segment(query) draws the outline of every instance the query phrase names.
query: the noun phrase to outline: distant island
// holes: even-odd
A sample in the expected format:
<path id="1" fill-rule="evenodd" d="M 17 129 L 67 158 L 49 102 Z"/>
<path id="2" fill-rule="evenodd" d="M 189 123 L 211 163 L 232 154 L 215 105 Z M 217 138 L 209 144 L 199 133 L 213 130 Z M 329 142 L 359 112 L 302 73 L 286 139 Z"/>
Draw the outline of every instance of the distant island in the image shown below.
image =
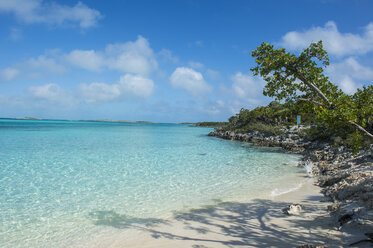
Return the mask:
<path id="1" fill-rule="evenodd" d="M 227 124 L 229 122 L 198 122 L 194 123 L 186 122 L 182 122 L 184 123 L 179 123 L 177 124 L 190 125 L 197 127 L 221 127 Z"/>
<path id="2" fill-rule="evenodd" d="M 130 123 L 154 123 L 156 122 L 144 121 L 137 121 L 119 120 L 71 120 L 53 119 L 45 119 L 34 117 L 12 117 L 10 118 L 0 118 L 1 119 L 21 120 L 45 120 L 62 121 L 80 121 L 97 122 L 113 122 Z"/>
<path id="3" fill-rule="evenodd" d="M 14 118 L 8 118 L 11 119 L 26 120 L 42 120 L 42 119 L 34 117 L 16 117 Z"/>
<path id="4" fill-rule="evenodd" d="M 89 120 L 87 121 L 103 122 L 115 122 L 130 123 L 150 123 L 154 124 L 156 122 L 144 121 L 136 121 L 120 120 Z"/>

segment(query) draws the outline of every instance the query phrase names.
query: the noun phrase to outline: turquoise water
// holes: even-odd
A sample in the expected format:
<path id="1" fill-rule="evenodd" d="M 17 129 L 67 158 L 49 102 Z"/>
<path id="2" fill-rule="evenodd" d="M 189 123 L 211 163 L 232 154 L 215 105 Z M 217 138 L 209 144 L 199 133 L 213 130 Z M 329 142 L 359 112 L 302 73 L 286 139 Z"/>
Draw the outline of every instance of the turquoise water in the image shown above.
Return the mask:
<path id="1" fill-rule="evenodd" d="M 22 120 L 9 120 L 1 119 L 0 127 L 0 247 L 64 247 L 83 237 L 105 231 L 105 225 L 97 225 L 97 214 L 107 211 L 132 218 L 168 218 L 175 212 L 186 211 L 191 208 L 197 208 L 215 201 L 236 201 L 270 196 L 274 191 L 279 192 L 296 187 L 300 182 L 299 174 L 304 171 L 295 166 L 298 156 L 281 153 L 276 148 L 257 148 L 244 143 L 229 141 L 207 136 L 212 128 L 196 128 L 185 125 L 167 124 L 148 124 Z"/>

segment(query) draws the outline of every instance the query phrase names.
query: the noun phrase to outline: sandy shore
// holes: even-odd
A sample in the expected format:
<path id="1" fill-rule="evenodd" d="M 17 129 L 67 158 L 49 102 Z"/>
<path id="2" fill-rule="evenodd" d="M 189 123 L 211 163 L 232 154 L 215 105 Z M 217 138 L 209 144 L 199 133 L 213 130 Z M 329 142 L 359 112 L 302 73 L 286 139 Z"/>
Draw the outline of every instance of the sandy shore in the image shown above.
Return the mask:
<path id="1" fill-rule="evenodd" d="M 171 219 L 147 219 L 123 220 L 122 226 L 118 217 L 103 219 L 101 225 L 113 226 L 111 235 L 90 242 L 90 247 L 124 247 L 128 248 L 137 247 L 185 247 L 200 248 L 223 247 L 294 247 L 305 244 L 322 245 L 329 247 L 344 247 L 343 242 L 345 238 L 336 228 L 326 209 L 328 203 L 322 201 L 324 198 L 319 187 L 313 185 L 313 179 L 309 177 L 299 190 L 266 199 L 256 199 L 249 202 L 241 203 L 236 202 L 230 203 L 217 203 L 216 205 L 180 214 L 175 214 Z M 304 207 L 299 215 L 285 215 L 281 210 L 288 205 L 297 203 Z"/>

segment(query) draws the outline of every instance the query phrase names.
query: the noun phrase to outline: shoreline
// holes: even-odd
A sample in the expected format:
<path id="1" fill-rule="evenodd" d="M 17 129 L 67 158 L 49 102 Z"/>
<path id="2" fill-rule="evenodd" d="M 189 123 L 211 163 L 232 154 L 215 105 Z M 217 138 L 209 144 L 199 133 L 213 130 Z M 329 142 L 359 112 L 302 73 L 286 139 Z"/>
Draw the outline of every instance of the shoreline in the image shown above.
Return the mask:
<path id="1" fill-rule="evenodd" d="M 285 151 L 291 153 L 302 154 L 303 160 L 298 164 L 305 168 L 308 176 L 300 186 L 277 195 L 259 198 L 244 202 L 223 202 L 182 213 L 176 214 L 170 218 L 157 220 L 142 224 L 138 224 L 127 230 L 116 230 L 113 236 L 98 240 L 85 247 L 108 247 L 117 248 L 124 247 L 133 248 L 142 247 L 146 248 L 159 247 L 169 248 L 176 247 L 208 248 L 215 247 L 333 247 L 345 247 L 355 242 L 359 245 L 350 247 L 364 247 L 370 243 L 360 241 L 367 240 L 363 233 L 370 229 L 363 225 L 357 226 L 358 217 L 362 215 L 354 216 L 362 212 L 356 210 L 359 206 L 348 210 L 347 216 L 353 215 L 350 219 L 341 224 L 340 220 L 346 217 L 346 212 L 340 211 L 351 202 L 331 201 L 326 186 L 339 181 L 325 174 L 329 165 L 333 171 L 332 164 L 341 163 L 354 157 L 345 149 L 334 149 L 324 143 L 314 143 L 303 141 L 296 135 L 297 130 L 293 129 L 283 137 L 267 137 L 259 133 L 247 134 L 223 133 L 219 138 L 248 141 L 260 146 L 282 147 Z M 300 204 L 301 211 L 288 215 L 283 211 L 289 206 Z M 364 157 L 373 156 L 368 153 Z M 306 166 L 313 163 L 312 168 Z"/>
<path id="2" fill-rule="evenodd" d="M 368 150 L 360 150 L 357 154 L 353 154 L 348 148 L 342 146 L 338 147 L 334 147 L 330 144 L 325 142 L 313 142 L 305 140 L 297 133 L 306 127 L 301 126 L 283 127 L 284 134 L 276 136 L 265 135 L 256 131 L 249 133 L 237 133 L 230 131 L 223 131 L 216 129 L 208 135 L 220 138 L 247 142 L 251 142 L 257 146 L 280 147 L 286 152 L 298 154 L 302 154 L 302 161 L 299 165 L 306 167 L 310 164 L 312 164 L 311 174 L 314 179 L 314 184 L 322 193 L 324 197 L 323 201 L 327 202 L 328 217 L 331 221 L 332 228 L 337 228 L 341 236 L 343 236 L 343 246 L 364 247 L 373 243 L 373 143 Z"/>
<path id="3" fill-rule="evenodd" d="M 216 247 L 299 247 L 306 245 L 333 247 L 343 247 L 346 243 L 346 234 L 337 229 L 334 218 L 329 213 L 327 209 L 330 204 L 322 193 L 320 187 L 315 185 L 316 178 L 312 176 L 310 168 L 305 168 L 304 181 L 298 186 L 276 195 L 270 195 L 242 202 L 222 202 L 181 213 L 165 219 L 155 219 L 145 223 L 138 222 L 126 229 L 122 230 L 115 229 L 111 234 L 99 237 L 83 247 L 106 247 L 117 248 L 124 247 L 133 248 L 142 247 L 146 248 L 159 247 L 169 248 L 174 247 L 199 247 L 203 248 Z M 288 215 L 284 213 L 284 209 L 293 204 L 301 204 L 301 212 Z M 356 236 L 356 231 L 352 234 Z"/>
<path id="4" fill-rule="evenodd" d="M 331 247 L 343 247 L 343 234 L 334 227 L 332 217 L 329 216 L 327 209 L 328 204 L 318 187 L 314 185 L 314 178 L 306 178 L 304 183 L 299 189 L 276 196 L 257 199 L 245 202 L 223 202 L 182 213 L 176 214 L 170 218 L 150 221 L 146 223 L 136 223 L 128 229 L 114 230 L 111 236 L 107 236 L 103 239 L 92 240 L 83 247 L 104 247 L 117 248 L 124 247 L 133 248 L 142 247 L 146 248 L 157 247 L 171 248 L 176 247 L 256 247 L 296 247 L 304 245 L 321 245 Z M 282 210 L 292 204 L 301 204 L 302 208 L 299 214 L 286 215 Z"/>

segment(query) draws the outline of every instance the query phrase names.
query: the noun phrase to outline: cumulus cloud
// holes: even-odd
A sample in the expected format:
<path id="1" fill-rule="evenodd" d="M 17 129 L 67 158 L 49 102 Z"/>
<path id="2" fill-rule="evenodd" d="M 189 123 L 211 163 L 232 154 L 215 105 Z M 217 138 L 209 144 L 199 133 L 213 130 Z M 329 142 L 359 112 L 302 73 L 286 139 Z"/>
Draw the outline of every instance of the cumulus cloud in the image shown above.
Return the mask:
<path id="1" fill-rule="evenodd" d="M 111 85 L 103 83 L 97 83 L 85 84 L 86 83 L 82 84 L 78 87 L 84 100 L 88 103 L 93 103 L 110 101 L 115 99 L 119 97 L 121 94 L 120 89 L 119 89 L 117 84 Z"/>
<path id="2" fill-rule="evenodd" d="M 10 81 L 21 75 L 28 75 L 29 78 L 37 78 L 46 73 L 47 72 L 57 74 L 61 74 L 66 72 L 66 68 L 55 59 L 59 59 L 55 57 L 51 57 L 44 55 L 40 55 L 40 56 L 33 58 L 14 64 L 7 68 L 0 71 L 0 81 Z"/>
<path id="3" fill-rule="evenodd" d="M 327 50 L 330 54 L 338 56 L 342 56 L 356 54 L 365 54 L 373 50 L 373 23 L 369 23 L 364 29 L 363 34 L 341 33 L 338 29 L 336 23 L 332 21 L 328 21 L 324 27 L 314 27 L 304 31 L 294 31 L 286 33 L 282 38 L 280 45 L 293 50 L 300 50 L 306 47 L 308 47 L 311 42 L 315 42 L 322 40 Z"/>
<path id="4" fill-rule="evenodd" d="M 147 74 L 157 68 L 157 62 L 154 56 L 153 50 L 150 47 L 149 43 L 146 39 L 141 36 L 134 42 L 128 42 L 121 44 L 111 44 L 106 47 L 105 52 L 108 58 L 108 66 L 117 70 L 125 72 L 143 74 Z"/>
<path id="5" fill-rule="evenodd" d="M 357 90 L 358 86 L 356 82 L 348 76 L 346 75 L 343 76 L 339 78 L 341 78 L 339 82 L 338 83 L 343 91 L 348 94 L 352 94 Z"/>
<path id="6" fill-rule="evenodd" d="M 204 79 L 202 74 L 190 68 L 184 67 L 177 67 L 170 77 L 170 83 L 173 87 L 178 88 L 184 89 L 185 90 L 190 94 L 194 96 L 201 96 L 211 91 L 212 89 L 210 85 L 206 83 Z"/>
<path id="7" fill-rule="evenodd" d="M 247 74 L 243 74 L 240 72 L 235 73 L 231 78 L 232 82 L 232 89 L 236 97 L 254 104 L 260 103 L 260 98 L 262 98 L 263 87 L 265 86 L 265 82 L 261 79 L 257 78 L 255 78 Z"/>
<path id="8" fill-rule="evenodd" d="M 124 43 L 113 44 L 109 44 L 104 51 L 84 50 L 75 50 L 65 56 L 66 60 L 72 65 L 93 71 L 98 71 L 105 67 L 111 69 L 117 70 L 122 72 L 146 75 L 150 73 L 157 68 L 158 65 L 153 52 L 147 40 L 141 36 L 139 36 L 136 41 L 132 42 L 132 41 Z"/>
<path id="9" fill-rule="evenodd" d="M 18 70 L 14 68 L 9 67 L 7 68 L 6 68 L 2 70 L 0 70 L 0 82 L 10 81 L 14 79 L 19 73 L 19 71 Z"/>
<path id="10" fill-rule="evenodd" d="M 150 96 L 153 92 L 154 88 L 154 82 L 150 79 L 137 75 L 126 74 L 126 75 L 120 77 L 118 84 L 121 90 L 124 94 L 127 94 L 145 98 Z"/>
<path id="11" fill-rule="evenodd" d="M 47 84 L 39 86 L 33 86 L 28 88 L 28 90 L 33 97 L 37 99 L 59 104 L 66 105 L 73 105 L 76 103 L 75 99 L 70 92 L 67 91 L 63 89 L 58 85 L 57 84 L 49 83 L 51 84 Z"/>
<path id="12" fill-rule="evenodd" d="M 335 74 L 346 74 L 360 80 L 366 80 L 373 81 L 373 72 L 372 68 L 361 65 L 355 58 L 350 57 L 346 59 L 339 63 L 334 63 L 332 64 L 326 69 L 327 73 L 334 75 Z"/>
<path id="13" fill-rule="evenodd" d="M 72 7 L 55 3 L 46 3 L 42 0 L 2 0 L 0 3 L 0 12 L 13 13 L 18 20 L 29 24 L 38 23 L 44 23 L 52 25 L 77 24 L 82 28 L 89 28 L 94 26 L 97 24 L 98 20 L 102 18 L 100 12 L 87 6 L 81 2 Z"/>
<path id="14" fill-rule="evenodd" d="M 82 84 L 78 87 L 78 89 L 86 103 L 95 103 L 111 101 L 116 100 L 122 97 L 127 96 L 133 96 L 143 98 L 149 97 L 153 93 L 154 87 L 154 83 L 151 79 L 138 75 L 127 74 L 121 77 L 117 83 L 113 84 L 100 83 Z"/>
<path id="15" fill-rule="evenodd" d="M 83 68 L 87 70 L 93 71 L 97 71 L 101 70 L 102 66 L 104 65 L 104 61 L 102 57 L 93 50 L 73 50 L 70 54 L 66 55 L 66 58 L 68 62 L 75 66 Z"/>
<path id="16" fill-rule="evenodd" d="M 31 69 L 35 69 L 44 70 L 49 72 L 56 73 L 60 74 L 65 72 L 66 71 L 65 67 L 59 64 L 55 61 L 55 59 L 47 57 L 43 55 L 41 55 L 36 58 L 32 58 L 26 61 L 25 65 Z"/>
<path id="17" fill-rule="evenodd" d="M 373 82 L 373 72 L 372 68 L 361 65 L 355 58 L 350 57 L 338 63 L 334 63 L 327 67 L 326 72 L 329 77 L 331 82 L 339 85 L 345 93 L 349 94 L 353 94 L 356 90 L 358 88 L 361 86 L 360 82 Z"/>

